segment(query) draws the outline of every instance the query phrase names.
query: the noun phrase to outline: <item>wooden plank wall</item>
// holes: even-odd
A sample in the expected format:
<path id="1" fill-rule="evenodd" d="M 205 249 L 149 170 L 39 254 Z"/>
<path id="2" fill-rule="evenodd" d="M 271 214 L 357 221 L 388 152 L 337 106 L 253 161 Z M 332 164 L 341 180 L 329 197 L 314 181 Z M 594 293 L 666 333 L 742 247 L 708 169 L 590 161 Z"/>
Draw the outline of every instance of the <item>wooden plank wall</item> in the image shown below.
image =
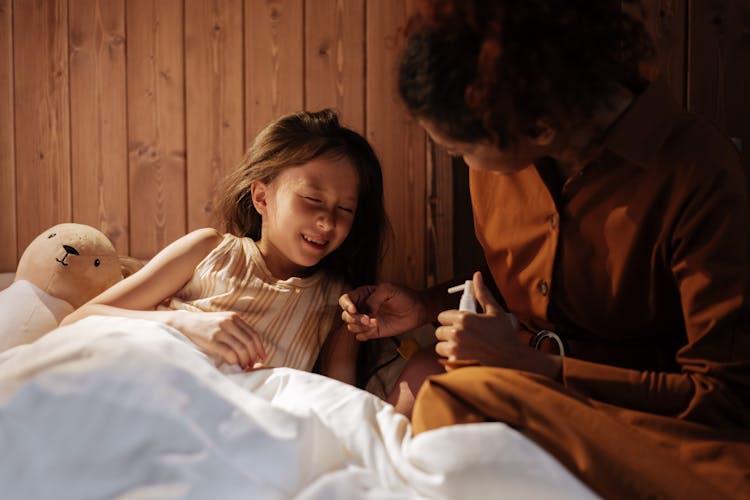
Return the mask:
<path id="1" fill-rule="evenodd" d="M 661 74 L 671 86 L 675 96 L 685 108 L 705 116 L 743 147 L 744 162 L 750 172 L 750 57 L 750 2 L 742 0 L 646 0 L 645 5 L 645 22 L 655 41 L 659 56 L 659 68 Z"/>
<path id="2" fill-rule="evenodd" d="M 17 260 L 16 193 L 14 121 L 13 60 L 12 29 L 11 0 L 0 0 L 0 241 L 4 242 L 0 247 L 0 270 L 14 270 Z"/>
<path id="3" fill-rule="evenodd" d="M 392 245 L 382 276 L 420 287 L 425 281 L 425 200 L 424 135 L 403 110 L 396 97 L 393 67 L 412 3 L 395 0 L 0 0 L 0 239 L 0 272 L 13 270 L 22 251 L 39 232 L 59 222 L 74 221 L 100 227 L 122 253 L 145 259 L 189 230 L 212 224 L 216 182 L 235 166 L 258 130 L 283 113 L 332 107 L 339 112 L 342 122 L 367 136 L 382 159 L 387 194 L 386 201 L 397 245 Z"/>
<path id="4" fill-rule="evenodd" d="M 689 19 L 687 36 L 688 60 L 686 91 L 686 103 L 689 109 L 707 116 L 731 137 L 738 139 L 741 144 L 747 173 L 750 173 L 750 3 L 746 0 L 688 0 Z"/>
<path id="5" fill-rule="evenodd" d="M 383 162 L 387 205 L 393 227 L 393 237 L 382 277 L 418 287 L 452 275 L 454 231 L 470 230 L 471 220 L 454 220 L 455 207 L 468 204 L 468 196 L 453 195 L 449 160 L 434 150 L 396 97 L 394 67 L 408 14 L 416 7 L 413 0 L 0 0 L 0 239 L 0 271 L 11 271 L 30 240 L 48 226 L 71 220 L 100 227 L 123 253 L 146 259 L 184 232 L 212 223 L 214 189 L 218 180 L 234 166 L 256 133 L 278 115 L 300 109 L 336 108 L 344 122 L 370 139 Z M 750 42 L 750 4 L 745 0 L 646 0 L 646 20 L 660 50 L 661 68 L 680 102 L 710 118 L 750 149 Z"/>

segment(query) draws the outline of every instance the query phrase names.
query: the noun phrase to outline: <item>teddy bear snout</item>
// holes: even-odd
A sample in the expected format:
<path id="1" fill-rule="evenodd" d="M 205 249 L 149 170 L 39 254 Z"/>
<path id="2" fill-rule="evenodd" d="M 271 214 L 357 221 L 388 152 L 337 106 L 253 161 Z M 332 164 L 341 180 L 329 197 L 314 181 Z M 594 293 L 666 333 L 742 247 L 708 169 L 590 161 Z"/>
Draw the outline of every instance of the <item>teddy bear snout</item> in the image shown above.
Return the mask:
<path id="1" fill-rule="evenodd" d="M 56 258 L 56 261 L 60 263 L 61 265 L 66 266 L 69 264 L 66 261 L 67 257 L 71 254 L 76 255 L 80 255 L 78 251 L 73 247 L 68 245 L 62 245 L 66 253 L 64 257 L 62 259 Z"/>
<path id="2" fill-rule="evenodd" d="M 73 247 L 68 245 L 63 245 L 63 247 L 68 254 L 80 255 L 78 251 Z"/>

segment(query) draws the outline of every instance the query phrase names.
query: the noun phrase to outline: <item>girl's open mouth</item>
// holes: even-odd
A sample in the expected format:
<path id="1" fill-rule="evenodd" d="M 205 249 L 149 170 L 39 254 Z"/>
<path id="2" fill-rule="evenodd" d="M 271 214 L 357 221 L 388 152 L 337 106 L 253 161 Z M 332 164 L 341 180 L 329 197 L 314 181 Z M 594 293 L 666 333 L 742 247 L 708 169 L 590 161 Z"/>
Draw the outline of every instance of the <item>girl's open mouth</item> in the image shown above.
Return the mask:
<path id="1" fill-rule="evenodd" d="M 317 238 L 302 234 L 303 240 L 313 247 L 317 249 L 321 250 L 325 248 L 328 242 L 327 240 Z"/>

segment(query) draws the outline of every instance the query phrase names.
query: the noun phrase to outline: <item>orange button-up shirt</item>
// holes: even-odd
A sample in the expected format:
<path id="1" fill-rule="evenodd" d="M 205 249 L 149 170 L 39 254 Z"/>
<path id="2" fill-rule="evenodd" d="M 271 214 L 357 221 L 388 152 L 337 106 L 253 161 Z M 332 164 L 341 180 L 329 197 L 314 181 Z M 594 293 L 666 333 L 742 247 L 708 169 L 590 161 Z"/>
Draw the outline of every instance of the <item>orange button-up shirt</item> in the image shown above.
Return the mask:
<path id="1" fill-rule="evenodd" d="M 509 308 L 529 330 L 552 329 L 567 342 L 570 356 L 563 358 L 563 383 L 599 400 L 634 409 L 702 421 L 750 425 L 750 324 L 748 310 L 748 285 L 750 257 L 748 186 L 738 152 L 729 140 L 703 119 L 680 110 L 663 82 L 655 82 L 639 97 L 605 136 L 603 152 L 576 175 L 560 183 L 556 178 L 553 160 L 544 161 L 508 176 L 486 171 L 471 171 L 470 182 L 476 232 L 499 290 Z"/>

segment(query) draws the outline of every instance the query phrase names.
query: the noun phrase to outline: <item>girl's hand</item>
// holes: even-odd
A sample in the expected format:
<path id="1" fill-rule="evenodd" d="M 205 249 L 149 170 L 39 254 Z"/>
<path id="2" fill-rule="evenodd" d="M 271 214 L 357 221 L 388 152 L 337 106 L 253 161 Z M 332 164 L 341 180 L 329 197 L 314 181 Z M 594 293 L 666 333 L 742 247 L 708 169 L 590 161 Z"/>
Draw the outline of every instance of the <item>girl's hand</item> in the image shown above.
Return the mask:
<path id="1" fill-rule="evenodd" d="M 183 333 L 205 353 L 221 361 L 231 364 L 237 364 L 245 370 L 252 369 L 256 363 L 265 359 L 266 354 L 259 336 L 236 312 L 208 312 L 174 311 L 169 324 Z"/>
<path id="2" fill-rule="evenodd" d="M 376 286 L 369 285 L 359 287 L 341 296 L 339 300 L 339 304 L 343 310 L 342 317 L 349 331 L 356 334 L 356 339 L 362 341 L 372 339 L 397 335 L 420 326 L 426 322 L 426 309 L 417 291 L 387 283 L 383 283 Z"/>
<path id="3" fill-rule="evenodd" d="M 522 343 L 509 317 L 501 306 L 495 301 L 490 292 L 484 285 L 481 273 L 475 273 L 473 279 L 474 294 L 482 309 L 482 314 L 456 310 L 449 310 L 439 313 L 438 320 L 442 326 L 438 327 L 435 333 L 438 340 L 435 349 L 437 354 L 448 359 L 444 364 L 447 371 L 465 365 L 481 365 L 513 368 L 536 372 L 556 378 L 560 369 L 560 360 L 531 349 Z"/>

